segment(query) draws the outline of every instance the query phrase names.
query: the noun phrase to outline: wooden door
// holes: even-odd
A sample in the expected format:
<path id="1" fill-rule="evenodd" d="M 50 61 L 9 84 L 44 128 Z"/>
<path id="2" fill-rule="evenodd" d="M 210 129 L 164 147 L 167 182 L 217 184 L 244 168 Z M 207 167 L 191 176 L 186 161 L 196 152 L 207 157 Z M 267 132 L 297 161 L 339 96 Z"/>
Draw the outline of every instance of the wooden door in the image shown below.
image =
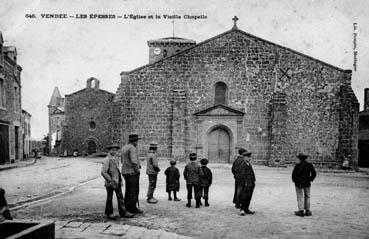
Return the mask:
<path id="1" fill-rule="evenodd" d="M 95 141 L 92 141 L 92 140 L 88 142 L 88 153 L 89 155 L 95 153 L 96 153 L 96 145 Z"/>
<path id="2" fill-rule="evenodd" d="M 229 163 L 230 155 L 230 139 L 229 135 L 227 131 L 221 128 L 219 128 L 214 130 L 209 134 L 208 139 L 208 158 L 209 162 L 225 163 Z"/>
<path id="3" fill-rule="evenodd" d="M 0 164 L 4 164 L 9 161 L 9 126 L 7 125 L 0 124 Z"/>

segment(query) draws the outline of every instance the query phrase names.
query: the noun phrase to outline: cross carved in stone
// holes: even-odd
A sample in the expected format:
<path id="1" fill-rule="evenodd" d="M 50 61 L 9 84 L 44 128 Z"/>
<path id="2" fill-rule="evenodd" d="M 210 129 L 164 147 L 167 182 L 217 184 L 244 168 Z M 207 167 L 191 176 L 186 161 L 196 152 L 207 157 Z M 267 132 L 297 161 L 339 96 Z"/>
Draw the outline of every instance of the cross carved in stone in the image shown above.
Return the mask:
<path id="1" fill-rule="evenodd" d="M 234 23 L 233 29 L 238 29 L 236 23 L 239 19 L 237 16 L 235 16 L 231 19 L 235 22 Z"/>

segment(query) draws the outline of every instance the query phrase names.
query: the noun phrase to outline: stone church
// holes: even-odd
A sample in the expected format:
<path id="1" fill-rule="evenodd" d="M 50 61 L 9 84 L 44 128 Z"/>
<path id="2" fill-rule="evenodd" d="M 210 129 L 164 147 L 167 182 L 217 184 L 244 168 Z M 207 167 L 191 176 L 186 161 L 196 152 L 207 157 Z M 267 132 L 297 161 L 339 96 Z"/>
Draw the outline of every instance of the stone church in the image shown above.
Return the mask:
<path id="1" fill-rule="evenodd" d="M 58 88 L 59 87 L 55 87 L 48 106 L 49 112 L 49 126 L 50 148 L 50 154 L 60 156 L 69 156 L 75 153 L 79 155 L 92 155 L 96 153 L 104 152 L 106 145 L 111 144 L 111 121 L 112 103 L 115 94 L 104 90 L 100 88 L 100 81 L 93 77 L 86 80 L 86 88 L 80 90 L 66 95 L 62 97 Z"/>
<path id="2" fill-rule="evenodd" d="M 112 110 L 112 140 L 122 143 L 126 143 L 129 133 L 134 132 L 143 137 L 138 146 L 141 156 L 145 156 L 150 141 L 154 140 L 159 142 L 159 156 L 167 158 L 187 159 L 188 153 L 193 152 L 209 158 L 209 162 L 228 163 L 232 161 L 239 147 L 244 147 L 253 152 L 255 163 L 276 166 L 296 162 L 296 154 L 303 151 L 309 154 L 311 162 L 327 167 L 339 166 L 345 157 L 349 158 L 352 164 L 357 165 L 358 119 L 359 105 L 351 87 L 351 70 L 342 69 L 288 48 L 257 37 L 238 29 L 234 17 L 234 25 L 232 29 L 199 43 L 187 39 L 172 37 L 148 41 L 149 51 L 149 64 L 130 71 L 121 72 L 121 82 L 114 98 L 114 106 Z"/>

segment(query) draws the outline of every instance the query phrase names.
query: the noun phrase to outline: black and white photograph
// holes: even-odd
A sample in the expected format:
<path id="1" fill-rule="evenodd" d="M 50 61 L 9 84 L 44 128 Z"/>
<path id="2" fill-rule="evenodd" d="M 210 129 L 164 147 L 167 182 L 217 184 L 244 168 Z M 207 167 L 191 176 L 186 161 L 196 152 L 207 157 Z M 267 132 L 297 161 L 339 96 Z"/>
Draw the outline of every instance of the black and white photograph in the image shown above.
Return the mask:
<path id="1" fill-rule="evenodd" d="M 0 238 L 78 239 L 83 238 L 125 239 L 256 238 L 264 239 L 369 238 L 369 2 L 365 0 L 206 0 L 109 0 L 0 0 Z"/>

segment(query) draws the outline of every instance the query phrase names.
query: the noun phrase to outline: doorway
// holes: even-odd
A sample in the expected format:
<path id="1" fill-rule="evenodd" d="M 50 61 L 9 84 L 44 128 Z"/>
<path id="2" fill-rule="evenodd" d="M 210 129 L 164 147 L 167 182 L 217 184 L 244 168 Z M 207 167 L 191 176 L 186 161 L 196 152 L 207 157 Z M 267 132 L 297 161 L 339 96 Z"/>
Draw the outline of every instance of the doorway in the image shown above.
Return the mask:
<path id="1" fill-rule="evenodd" d="M 92 154 L 96 153 L 96 142 L 92 140 L 91 139 L 88 143 L 88 153 L 89 155 Z"/>
<path id="2" fill-rule="evenodd" d="M 230 161 L 230 136 L 228 132 L 224 129 L 220 127 L 213 129 L 210 133 L 209 133 L 207 141 L 208 141 L 208 158 L 209 162 L 220 163 L 229 163 Z"/>
<path id="3" fill-rule="evenodd" d="M 359 151 L 359 155 L 358 166 L 361 167 L 369 167 L 369 140 L 359 140 L 358 145 Z"/>
<path id="4" fill-rule="evenodd" d="M 4 164 L 7 162 L 9 162 L 9 127 L 8 125 L 0 124 L 0 164 Z"/>

